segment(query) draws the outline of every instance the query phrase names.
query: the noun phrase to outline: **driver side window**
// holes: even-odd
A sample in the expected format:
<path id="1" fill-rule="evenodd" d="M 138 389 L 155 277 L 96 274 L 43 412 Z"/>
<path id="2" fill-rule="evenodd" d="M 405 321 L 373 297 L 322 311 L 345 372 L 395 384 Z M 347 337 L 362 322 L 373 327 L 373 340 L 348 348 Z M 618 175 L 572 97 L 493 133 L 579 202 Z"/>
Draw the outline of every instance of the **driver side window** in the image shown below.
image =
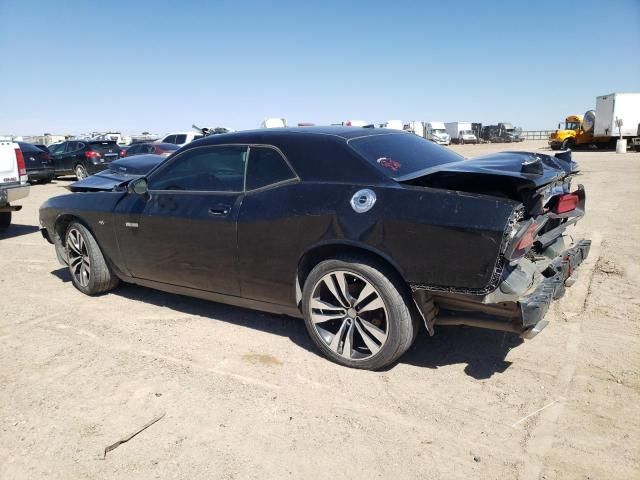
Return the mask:
<path id="1" fill-rule="evenodd" d="M 149 190 L 162 190 L 228 192 L 242 192 L 244 188 L 245 167 L 247 159 L 247 146 L 209 146 L 189 149 L 178 156 L 172 161 L 153 174 L 149 180 Z"/>

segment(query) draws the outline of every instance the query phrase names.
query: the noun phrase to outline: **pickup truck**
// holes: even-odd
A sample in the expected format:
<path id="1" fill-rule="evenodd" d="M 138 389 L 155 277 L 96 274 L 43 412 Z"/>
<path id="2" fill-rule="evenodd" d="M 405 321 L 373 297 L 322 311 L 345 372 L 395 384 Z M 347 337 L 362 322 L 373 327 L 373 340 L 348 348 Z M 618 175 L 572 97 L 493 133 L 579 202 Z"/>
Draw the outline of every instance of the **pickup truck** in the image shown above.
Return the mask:
<path id="1" fill-rule="evenodd" d="M 18 144 L 8 140 L 0 140 L 0 230 L 8 228 L 11 222 L 12 212 L 22 209 L 21 206 L 11 204 L 20 199 L 27 197 L 29 193 L 28 177 L 22 152 Z"/>

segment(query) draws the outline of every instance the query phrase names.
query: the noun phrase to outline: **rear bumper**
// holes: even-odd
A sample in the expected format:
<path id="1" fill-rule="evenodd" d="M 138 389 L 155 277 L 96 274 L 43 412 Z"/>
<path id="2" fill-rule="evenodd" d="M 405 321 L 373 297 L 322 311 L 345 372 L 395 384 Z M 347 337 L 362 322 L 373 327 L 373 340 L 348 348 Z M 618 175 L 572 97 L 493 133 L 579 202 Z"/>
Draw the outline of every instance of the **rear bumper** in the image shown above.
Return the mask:
<path id="1" fill-rule="evenodd" d="M 55 170 L 52 166 L 51 168 L 37 169 L 27 169 L 27 173 L 29 180 L 49 180 L 54 178 Z"/>
<path id="2" fill-rule="evenodd" d="M 572 247 L 568 249 L 554 259 L 545 271 L 547 276 L 532 293 L 520 299 L 518 303 L 520 308 L 521 318 L 521 324 L 523 329 L 522 336 L 526 338 L 531 338 L 541 331 L 547 324 L 544 318 L 552 301 L 561 298 L 565 293 L 567 281 L 572 275 L 580 264 L 588 257 L 591 244 L 591 240 L 580 240 Z"/>
<path id="3" fill-rule="evenodd" d="M 0 207 L 3 207 L 10 203 L 28 196 L 30 189 L 29 185 L 17 185 L 13 186 L 0 186 Z"/>
<path id="4" fill-rule="evenodd" d="M 552 301 L 562 297 L 566 289 L 574 280 L 568 281 L 582 262 L 588 257 L 591 240 L 580 240 L 569 248 L 559 249 L 558 243 L 546 250 L 558 252 L 556 256 L 549 256 L 542 269 L 536 273 L 532 273 L 533 264 L 516 275 L 520 280 L 507 275 L 499 285 L 497 290 L 485 296 L 458 294 L 451 294 L 434 292 L 433 297 L 439 312 L 434 323 L 438 325 L 463 325 L 510 332 L 531 339 L 549 324 L 544 318 Z M 517 282 L 521 282 L 522 289 L 516 286 Z M 523 291 L 518 295 L 514 290 Z M 421 311 L 422 306 L 417 303 Z"/>

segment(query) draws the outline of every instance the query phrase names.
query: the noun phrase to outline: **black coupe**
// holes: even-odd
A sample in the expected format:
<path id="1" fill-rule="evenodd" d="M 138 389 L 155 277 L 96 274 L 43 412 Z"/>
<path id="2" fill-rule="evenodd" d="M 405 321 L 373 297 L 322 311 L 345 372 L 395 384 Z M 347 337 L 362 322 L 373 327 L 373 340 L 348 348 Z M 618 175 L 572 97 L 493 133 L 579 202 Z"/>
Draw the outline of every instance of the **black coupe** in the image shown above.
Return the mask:
<path id="1" fill-rule="evenodd" d="M 69 267 L 74 286 L 84 293 L 94 295 L 109 291 L 121 281 L 241 306 L 304 318 L 310 337 L 325 356 L 349 367 L 376 369 L 392 364 L 410 347 L 422 323 L 431 335 L 436 324 L 461 324 L 501 330 L 532 338 L 548 323 L 543 319 L 551 301 L 563 294 L 573 271 L 589 253 L 589 240 L 566 243 L 565 230 L 584 215 L 585 193 L 581 185 L 572 191 L 570 183 L 578 168 L 567 151 L 551 156 L 538 153 L 506 152 L 469 160 L 410 133 L 345 127 L 270 129 L 216 135 L 192 142 L 162 162 L 152 157 L 146 170 L 88 178 L 69 187 L 74 193 L 49 199 L 39 210 L 43 236 L 55 246 L 59 260 Z"/>

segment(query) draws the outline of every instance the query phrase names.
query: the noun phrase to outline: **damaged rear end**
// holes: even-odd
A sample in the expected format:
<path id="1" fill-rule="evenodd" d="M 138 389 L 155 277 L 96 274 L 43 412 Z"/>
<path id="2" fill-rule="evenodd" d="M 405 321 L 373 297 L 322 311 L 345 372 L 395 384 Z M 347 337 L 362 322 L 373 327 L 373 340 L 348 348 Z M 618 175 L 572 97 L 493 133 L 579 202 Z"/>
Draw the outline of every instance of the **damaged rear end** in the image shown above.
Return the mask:
<path id="1" fill-rule="evenodd" d="M 422 312 L 432 311 L 434 303 L 438 315 L 425 318 L 430 328 L 429 322 L 442 325 L 467 325 L 512 332 L 531 339 L 549 323 L 544 318 L 552 301 L 561 297 L 576 278 L 576 269 L 588 256 L 591 242 L 587 239 L 572 241 L 565 231 L 584 216 L 586 195 L 583 185 L 571 185 L 577 172 L 577 164 L 571 160 L 571 151 L 566 151 L 553 156 L 524 152 L 507 152 L 462 162 L 450 163 L 396 180 L 405 184 L 493 196 L 513 201 L 515 206 L 506 226 L 498 260 L 493 277 L 496 281 L 481 290 L 470 290 L 434 287 L 429 285 L 412 285 L 414 296 Z"/>

